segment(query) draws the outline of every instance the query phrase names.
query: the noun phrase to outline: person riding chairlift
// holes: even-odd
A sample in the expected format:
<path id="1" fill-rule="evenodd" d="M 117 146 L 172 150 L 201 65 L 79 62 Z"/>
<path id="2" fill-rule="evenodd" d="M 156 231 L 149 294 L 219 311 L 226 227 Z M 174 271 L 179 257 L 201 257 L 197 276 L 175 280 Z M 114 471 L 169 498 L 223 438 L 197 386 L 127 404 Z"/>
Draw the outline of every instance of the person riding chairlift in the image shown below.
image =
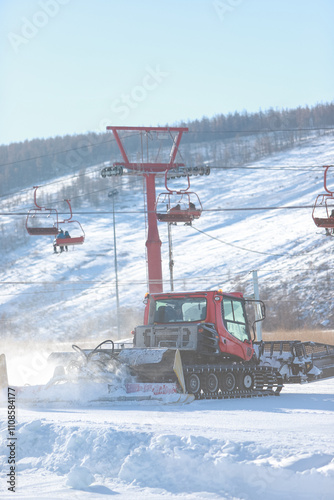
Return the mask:
<path id="1" fill-rule="evenodd" d="M 64 237 L 67 239 L 71 238 L 70 237 L 70 235 L 68 231 L 66 230 L 64 234 Z M 66 244 L 65 249 L 67 251 L 68 251 L 68 247 Z"/>
<path id="2" fill-rule="evenodd" d="M 189 202 L 189 207 L 186 209 L 181 209 L 181 208 L 180 204 L 178 204 L 174 207 L 169 210 L 168 212 L 183 211 L 183 210 L 194 211 L 196 210 L 195 204 L 191 202 Z"/>
<path id="3" fill-rule="evenodd" d="M 62 229 L 61 228 L 53 244 L 54 248 L 54 253 L 58 253 L 56 248 L 57 244 L 57 239 L 65 239 L 66 236 L 65 235 Z M 64 249 L 64 246 L 60 246 L 60 253 L 62 253 Z M 68 248 L 66 247 L 65 247 L 66 249 Z"/>
<path id="4" fill-rule="evenodd" d="M 334 235 L 334 228 L 331 229 L 327 228 L 326 229 L 326 236 L 330 236 Z M 334 208 L 331 212 L 330 216 L 329 217 L 330 219 L 334 219 Z"/>
<path id="5" fill-rule="evenodd" d="M 168 213 L 173 212 L 180 211 L 181 209 L 181 207 L 179 203 L 174 207 L 170 208 L 168 211 Z"/>

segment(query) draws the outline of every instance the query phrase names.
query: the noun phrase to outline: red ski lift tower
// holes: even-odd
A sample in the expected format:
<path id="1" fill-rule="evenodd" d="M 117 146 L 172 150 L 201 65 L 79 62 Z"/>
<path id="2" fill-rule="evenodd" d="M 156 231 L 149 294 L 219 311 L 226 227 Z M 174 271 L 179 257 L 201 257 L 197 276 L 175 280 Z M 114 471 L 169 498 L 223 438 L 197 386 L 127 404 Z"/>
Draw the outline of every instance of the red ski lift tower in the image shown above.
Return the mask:
<path id="1" fill-rule="evenodd" d="M 112 131 L 124 161 L 113 163 L 113 166 L 104 168 L 101 172 L 102 177 L 117 175 L 122 174 L 124 168 L 143 174 L 146 182 L 148 231 L 146 245 L 147 249 L 149 293 L 159 293 L 163 291 L 163 286 L 161 256 L 161 242 L 158 231 L 157 218 L 155 211 L 156 198 L 155 179 L 156 175 L 171 169 L 176 169 L 179 167 L 184 167 L 184 163 L 177 163 L 175 162 L 183 132 L 187 132 L 189 128 L 181 127 L 137 127 L 115 126 L 107 126 L 107 129 Z M 169 134 L 173 141 L 168 162 L 149 161 L 149 159 L 133 162 L 129 161 L 122 139 L 119 133 L 124 131 L 131 132 L 149 136 L 153 134 Z"/>

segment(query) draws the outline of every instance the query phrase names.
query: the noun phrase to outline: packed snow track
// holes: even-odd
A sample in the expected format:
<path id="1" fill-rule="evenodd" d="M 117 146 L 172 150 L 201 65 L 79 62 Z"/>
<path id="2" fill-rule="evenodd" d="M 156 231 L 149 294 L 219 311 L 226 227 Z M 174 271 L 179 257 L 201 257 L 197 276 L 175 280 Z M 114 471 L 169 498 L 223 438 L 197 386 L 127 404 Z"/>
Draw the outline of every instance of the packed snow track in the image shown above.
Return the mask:
<path id="1" fill-rule="evenodd" d="M 1 414 L 0 478 L 1 498 L 32 499 L 106 499 L 115 494 L 119 500 L 170 499 L 268 499 L 279 500 L 291 498 L 296 500 L 331 499 L 334 486 L 334 379 L 311 384 L 287 386 L 279 398 L 232 399 L 220 401 L 199 400 L 185 406 L 160 405 L 156 402 L 141 402 L 86 404 L 46 404 L 25 405 L 17 401 L 16 417 L 17 475 L 15 494 L 7 490 L 6 475 L 9 471 L 7 418 L 5 410 Z M 7 402 L 3 400 L 2 407 L 6 409 Z"/>

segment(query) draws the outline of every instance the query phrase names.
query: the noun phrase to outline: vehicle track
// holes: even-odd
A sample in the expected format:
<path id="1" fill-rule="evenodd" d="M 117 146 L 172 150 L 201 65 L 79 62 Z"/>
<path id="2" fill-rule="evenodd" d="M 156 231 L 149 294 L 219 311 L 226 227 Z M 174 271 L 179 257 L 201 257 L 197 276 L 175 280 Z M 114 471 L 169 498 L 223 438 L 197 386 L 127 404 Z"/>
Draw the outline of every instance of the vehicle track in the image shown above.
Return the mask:
<path id="1" fill-rule="evenodd" d="M 218 364 L 214 365 L 197 364 L 195 365 L 186 366 L 184 370 L 186 381 L 186 388 L 188 392 L 194 394 L 196 399 L 223 399 L 246 398 L 270 396 L 278 396 L 283 388 L 283 380 L 278 370 L 268 366 L 254 366 L 248 367 L 233 364 L 227 365 Z"/>

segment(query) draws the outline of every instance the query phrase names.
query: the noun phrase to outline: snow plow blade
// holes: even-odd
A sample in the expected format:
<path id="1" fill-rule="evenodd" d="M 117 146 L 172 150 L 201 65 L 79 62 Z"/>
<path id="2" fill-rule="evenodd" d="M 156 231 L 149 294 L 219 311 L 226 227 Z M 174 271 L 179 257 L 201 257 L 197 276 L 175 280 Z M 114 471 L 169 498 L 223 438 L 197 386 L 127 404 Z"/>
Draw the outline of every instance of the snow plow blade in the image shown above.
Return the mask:
<path id="1" fill-rule="evenodd" d="M 110 389 L 111 395 L 107 400 L 112 401 L 160 401 L 166 404 L 188 404 L 195 400 L 195 396 L 191 394 L 180 393 L 177 384 L 169 383 L 164 384 L 154 383 L 140 383 L 136 382 L 126 384 L 126 395 L 124 396 L 112 397 L 113 390 L 112 386 Z"/>
<path id="2" fill-rule="evenodd" d="M 185 385 L 182 362 L 179 350 L 164 348 L 114 348 L 114 343 L 110 340 L 106 340 L 100 344 L 94 349 L 82 349 L 75 345 L 72 346 L 75 352 L 54 352 L 49 355 L 48 362 L 61 365 L 65 367 L 67 372 L 73 369 L 81 371 L 82 375 L 89 367 L 89 372 L 93 371 L 96 379 L 96 371 L 94 367 L 103 365 L 104 370 L 101 376 L 105 375 L 105 381 L 107 381 L 107 375 L 111 373 L 112 368 L 125 366 L 129 371 L 131 375 L 136 377 L 136 382 L 165 383 L 179 383 L 181 389 L 185 393 Z"/>
<path id="3" fill-rule="evenodd" d="M 137 380 L 141 382 L 179 382 L 184 393 L 185 388 L 181 356 L 179 350 L 172 350 L 164 348 L 160 349 L 138 349 L 134 348 L 132 349 L 126 349 L 118 353 L 118 359 L 119 362 L 128 366 L 132 374 L 136 376 Z"/>
<path id="4" fill-rule="evenodd" d="M 0 391 L 6 390 L 8 387 L 8 379 L 6 362 L 6 358 L 4 354 L 1 354 L 0 357 Z"/>
<path id="5" fill-rule="evenodd" d="M 50 403 L 72 405 L 87 405 L 132 402 L 136 403 L 147 402 L 167 404 L 189 404 L 196 398 L 191 394 L 186 394 L 185 389 L 182 364 L 179 352 L 166 349 L 140 350 L 132 349 L 114 350 L 112 341 L 105 341 L 92 350 L 84 350 L 74 345 L 74 358 L 72 353 L 53 353 L 49 358 L 52 362 L 61 360 L 66 361 L 66 365 L 56 365 L 54 374 L 47 384 L 38 386 L 18 387 L 17 392 L 19 403 L 32 405 Z"/>
<path id="6" fill-rule="evenodd" d="M 130 383 L 121 388 L 117 388 L 108 384 L 80 381 L 82 382 L 71 382 L 59 383 L 36 386 L 15 387 L 18 402 L 22 405 L 27 406 L 36 406 L 48 404 L 57 407 L 76 407 L 100 405 L 107 406 L 114 403 L 155 404 L 189 404 L 195 399 L 193 395 L 179 393 L 178 388 L 176 384 L 162 384 Z"/>

